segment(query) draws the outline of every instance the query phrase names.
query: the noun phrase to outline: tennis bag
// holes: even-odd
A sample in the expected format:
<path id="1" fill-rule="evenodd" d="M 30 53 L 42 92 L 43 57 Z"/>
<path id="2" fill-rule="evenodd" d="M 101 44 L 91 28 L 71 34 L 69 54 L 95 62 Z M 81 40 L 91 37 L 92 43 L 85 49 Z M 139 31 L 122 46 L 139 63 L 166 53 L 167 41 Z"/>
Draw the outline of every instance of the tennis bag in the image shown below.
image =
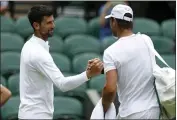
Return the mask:
<path id="1" fill-rule="evenodd" d="M 163 68 L 161 68 L 157 65 L 154 65 L 153 68 L 153 74 L 155 78 L 154 83 L 154 85 L 158 100 L 160 108 L 161 113 L 160 115 L 160 119 L 171 119 L 176 117 L 176 102 L 175 85 L 176 85 L 175 80 L 175 73 L 176 71 L 168 65 L 149 42 L 148 39 L 144 39 L 144 40 L 150 51 L 151 52 L 161 61 L 167 66 Z"/>

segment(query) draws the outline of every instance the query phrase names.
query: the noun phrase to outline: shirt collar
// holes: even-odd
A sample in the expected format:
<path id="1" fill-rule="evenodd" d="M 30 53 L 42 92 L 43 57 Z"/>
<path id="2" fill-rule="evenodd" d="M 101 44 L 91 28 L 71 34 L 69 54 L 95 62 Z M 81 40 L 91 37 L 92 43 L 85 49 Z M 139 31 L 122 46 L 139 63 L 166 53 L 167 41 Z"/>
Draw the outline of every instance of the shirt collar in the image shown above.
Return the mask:
<path id="1" fill-rule="evenodd" d="M 43 47 L 48 51 L 49 51 L 49 46 L 50 48 L 49 43 L 49 42 L 42 39 L 38 37 L 33 34 L 31 40 L 38 43 L 39 44 Z"/>

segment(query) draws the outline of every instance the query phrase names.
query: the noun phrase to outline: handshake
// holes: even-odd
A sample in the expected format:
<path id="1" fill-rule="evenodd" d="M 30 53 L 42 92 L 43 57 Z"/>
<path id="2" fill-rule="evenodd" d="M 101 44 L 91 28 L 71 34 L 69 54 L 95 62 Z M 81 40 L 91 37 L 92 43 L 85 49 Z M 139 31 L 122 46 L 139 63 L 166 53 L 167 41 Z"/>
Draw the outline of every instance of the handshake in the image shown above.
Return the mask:
<path id="1" fill-rule="evenodd" d="M 88 78 L 90 79 L 90 78 L 95 76 L 101 74 L 101 73 L 103 69 L 103 63 L 99 58 L 95 58 L 90 60 L 89 60 L 87 65 L 86 72 Z"/>

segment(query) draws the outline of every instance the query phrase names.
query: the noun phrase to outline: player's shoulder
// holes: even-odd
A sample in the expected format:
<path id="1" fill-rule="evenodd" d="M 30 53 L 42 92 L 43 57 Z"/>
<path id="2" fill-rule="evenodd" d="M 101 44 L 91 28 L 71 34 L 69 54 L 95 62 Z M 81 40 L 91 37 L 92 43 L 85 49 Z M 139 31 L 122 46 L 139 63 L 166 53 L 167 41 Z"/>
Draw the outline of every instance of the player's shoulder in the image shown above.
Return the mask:
<path id="1" fill-rule="evenodd" d="M 145 34 L 141 34 L 143 38 L 144 39 L 146 39 L 152 46 L 153 44 L 152 39 L 150 38 L 151 37 Z"/>
<path id="2" fill-rule="evenodd" d="M 151 39 L 149 36 L 145 34 L 141 34 L 143 38 L 147 39 Z"/>
<path id="3" fill-rule="evenodd" d="M 115 47 L 112 46 L 116 43 L 113 43 L 113 44 L 109 46 L 109 47 L 104 50 L 104 52 L 108 52 L 113 51 L 111 50 Z"/>
<path id="4" fill-rule="evenodd" d="M 39 53 L 41 50 L 40 46 L 37 44 L 33 44 L 33 43 L 29 38 L 28 42 L 27 40 L 22 49 L 22 52 L 27 53 L 32 53 L 39 54 Z"/>
<path id="5" fill-rule="evenodd" d="M 45 60 L 45 59 L 50 57 L 50 56 L 49 52 L 48 52 L 41 47 L 41 45 L 37 44 L 33 44 L 33 42 L 29 40 L 25 43 L 25 44 L 22 51 L 23 55 L 25 55 L 25 56 L 30 58 L 30 60 L 35 62 L 36 61 L 41 61 Z"/>
<path id="6" fill-rule="evenodd" d="M 115 48 L 117 50 L 120 48 L 118 47 L 119 43 L 118 45 L 119 41 L 117 41 L 115 42 L 107 48 L 104 50 L 104 54 L 113 54 L 115 52 Z"/>

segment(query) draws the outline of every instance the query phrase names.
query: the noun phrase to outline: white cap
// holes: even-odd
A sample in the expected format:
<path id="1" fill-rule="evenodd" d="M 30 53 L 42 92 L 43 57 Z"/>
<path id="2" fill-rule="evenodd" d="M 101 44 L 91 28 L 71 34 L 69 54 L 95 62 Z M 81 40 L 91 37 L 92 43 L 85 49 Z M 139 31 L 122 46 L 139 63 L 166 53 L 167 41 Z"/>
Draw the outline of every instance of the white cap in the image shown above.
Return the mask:
<path id="1" fill-rule="evenodd" d="M 132 7 L 126 6 L 128 5 L 118 4 L 120 5 L 116 5 L 112 10 L 110 15 L 105 16 L 105 19 L 113 17 L 119 19 L 127 21 L 133 21 L 133 12 L 131 8 Z M 126 13 L 130 13 L 132 16 L 132 18 L 124 16 Z"/>

